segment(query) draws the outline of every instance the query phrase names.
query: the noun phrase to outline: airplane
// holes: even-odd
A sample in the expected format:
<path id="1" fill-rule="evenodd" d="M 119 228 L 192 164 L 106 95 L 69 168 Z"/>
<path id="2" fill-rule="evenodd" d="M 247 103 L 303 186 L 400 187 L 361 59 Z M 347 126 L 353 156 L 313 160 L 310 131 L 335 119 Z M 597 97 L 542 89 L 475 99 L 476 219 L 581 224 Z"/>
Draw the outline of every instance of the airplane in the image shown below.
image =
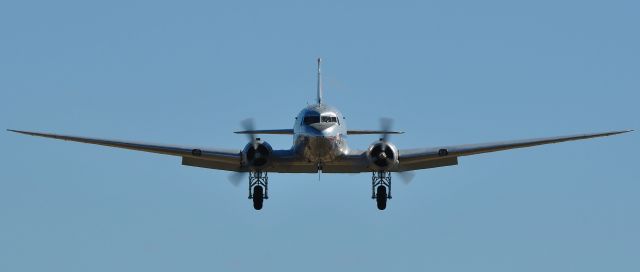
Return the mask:
<path id="1" fill-rule="evenodd" d="M 398 173 L 402 179 L 411 180 L 412 171 L 416 170 L 457 165 L 459 157 L 526 147 L 628 133 L 634 130 L 622 130 L 597 133 L 475 144 L 440 146 L 412 149 L 398 149 L 389 139 L 389 135 L 404 133 L 391 130 L 391 119 L 381 119 L 381 128 L 377 130 L 360 130 L 348 129 L 345 117 L 335 108 L 323 102 L 323 92 L 321 70 L 321 59 L 317 58 L 317 93 L 316 103 L 303 108 L 295 118 L 293 129 L 278 129 L 256 130 L 251 118 L 242 122 L 244 129 L 235 133 L 248 135 L 248 142 L 242 150 L 194 147 L 114 140 L 8 129 L 8 131 L 29 135 L 161 154 L 181 157 L 182 165 L 236 172 L 229 177 L 232 182 L 239 182 L 243 175 L 248 174 L 249 194 L 248 198 L 252 200 L 254 209 L 262 210 L 264 199 L 268 199 L 269 172 L 278 173 L 372 173 L 371 184 L 371 198 L 376 200 L 378 210 L 386 210 L 387 200 L 392 198 L 391 191 L 391 173 Z M 352 149 L 347 146 L 346 136 L 380 134 L 380 138 L 363 150 Z M 256 136 L 264 134 L 271 135 L 293 135 L 293 145 L 288 149 L 273 149 L 269 143 Z"/>

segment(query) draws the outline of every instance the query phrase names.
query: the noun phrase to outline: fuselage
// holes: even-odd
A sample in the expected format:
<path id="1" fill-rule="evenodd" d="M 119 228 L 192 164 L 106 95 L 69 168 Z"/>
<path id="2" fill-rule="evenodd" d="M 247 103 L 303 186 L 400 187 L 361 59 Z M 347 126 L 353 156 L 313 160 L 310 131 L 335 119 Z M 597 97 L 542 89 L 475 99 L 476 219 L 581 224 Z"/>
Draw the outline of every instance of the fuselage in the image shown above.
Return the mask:
<path id="1" fill-rule="evenodd" d="M 335 108 L 325 104 L 314 104 L 308 106 L 301 110 L 295 120 L 294 126 L 293 149 L 296 153 L 305 158 L 309 162 L 317 163 L 320 167 L 325 162 L 333 161 L 348 153 L 348 147 L 346 142 L 347 130 L 346 120 L 342 114 Z"/>

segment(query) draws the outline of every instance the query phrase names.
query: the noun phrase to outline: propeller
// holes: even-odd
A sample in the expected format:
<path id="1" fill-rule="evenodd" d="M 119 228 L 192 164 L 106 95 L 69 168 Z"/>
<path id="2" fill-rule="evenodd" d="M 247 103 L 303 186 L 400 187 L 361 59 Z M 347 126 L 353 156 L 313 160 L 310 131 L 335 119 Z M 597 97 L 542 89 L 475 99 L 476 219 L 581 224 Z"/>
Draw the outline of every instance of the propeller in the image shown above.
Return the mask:
<path id="1" fill-rule="evenodd" d="M 381 131 L 385 131 L 386 132 L 391 130 L 393 125 L 393 119 L 384 117 L 379 119 Z M 386 160 L 386 146 L 387 148 L 386 142 L 387 142 L 389 138 L 389 134 L 387 133 L 382 133 L 380 139 L 383 143 L 381 146 L 381 152 L 379 158 L 380 159 L 382 160 Z"/>
<path id="2" fill-rule="evenodd" d="M 233 172 L 228 175 L 228 179 L 230 183 L 234 186 L 238 187 L 245 178 L 248 173 L 246 172 Z M 243 120 L 242 120 L 240 124 L 244 131 L 255 131 L 255 122 L 253 118 L 248 118 Z M 258 142 L 254 133 L 245 134 L 248 136 L 248 141 L 252 143 L 254 150 L 258 149 Z"/>
<path id="3" fill-rule="evenodd" d="M 415 172 L 411 171 L 405 171 L 401 172 L 397 172 L 397 174 L 399 174 L 399 176 L 406 185 L 409 185 L 415 176 Z"/>
<path id="4" fill-rule="evenodd" d="M 395 160 L 394 154 L 393 150 L 388 148 L 389 131 L 391 131 L 393 120 L 389 118 L 380 118 L 380 124 L 381 130 L 380 143 L 376 144 L 371 151 L 372 158 L 374 163 L 375 164 L 380 167 L 386 167 Z"/>
<path id="5" fill-rule="evenodd" d="M 253 118 L 247 118 L 240 122 L 242 127 L 245 131 L 255 131 L 255 123 Z M 256 149 L 257 149 L 258 142 L 256 140 L 256 135 L 253 133 L 248 133 L 250 134 L 246 134 L 248 138 L 249 142 L 251 142 L 255 150 Z"/>
<path id="6" fill-rule="evenodd" d="M 399 176 L 406 185 L 410 184 L 410 183 L 413 179 L 415 176 L 415 172 L 411 171 L 405 171 L 401 172 L 397 172 Z M 384 117 L 386 118 L 380 118 L 380 127 L 382 131 L 392 131 L 393 125 L 393 119 Z M 389 140 L 389 138 L 390 134 L 384 132 L 381 136 L 380 140 L 385 143 Z M 382 151 L 381 155 L 386 153 L 385 150 L 387 145 L 383 144 L 382 146 L 381 144 Z"/>
<path id="7" fill-rule="evenodd" d="M 380 127 L 382 131 L 388 132 L 392 130 L 393 124 L 393 119 L 384 117 L 386 118 L 380 118 Z M 386 142 L 387 142 L 389 138 L 389 134 L 388 133 L 385 133 L 381 134 L 381 141 Z"/>
<path id="8" fill-rule="evenodd" d="M 245 180 L 245 178 L 248 173 L 246 172 L 233 172 L 228 175 L 228 179 L 231 184 L 236 187 L 238 187 L 241 183 L 244 178 Z"/>
<path id="9" fill-rule="evenodd" d="M 381 131 L 388 132 L 392 130 L 393 124 L 393 119 L 386 117 L 384 117 L 379 119 Z M 386 143 L 389 139 L 389 133 L 382 133 L 380 139 L 384 144 L 381 145 L 381 149 L 382 153 L 380 154 L 386 154 L 386 147 L 387 147 Z M 385 158 L 380 158 L 382 159 L 386 159 L 386 155 Z"/>

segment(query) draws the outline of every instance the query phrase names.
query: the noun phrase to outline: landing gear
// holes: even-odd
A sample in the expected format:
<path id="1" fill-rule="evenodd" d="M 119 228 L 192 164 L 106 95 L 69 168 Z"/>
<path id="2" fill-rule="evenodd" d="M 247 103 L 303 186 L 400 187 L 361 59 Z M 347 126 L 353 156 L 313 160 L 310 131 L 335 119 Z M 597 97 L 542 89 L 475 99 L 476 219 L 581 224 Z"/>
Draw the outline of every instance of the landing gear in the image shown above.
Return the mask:
<path id="1" fill-rule="evenodd" d="M 383 210 L 386 208 L 387 196 L 386 187 L 381 185 L 377 187 L 376 198 L 377 206 L 379 210 Z"/>
<path id="2" fill-rule="evenodd" d="M 253 190 L 253 203 L 254 209 L 259 210 L 261 210 L 263 206 L 264 195 L 263 188 L 262 186 L 258 185 L 259 186 L 255 186 Z"/>
<path id="3" fill-rule="evenodd" d="M 248 198 L 253 200 L 253 205 L 255 210 L 261 210 L 263 206 L 263 200 L 268 198 L 268 176 L 266 172 L 258 171 L 250 171 L 249 174 L 249 196 Z"/>
<path id="4" fill-rule="evenodd" d="M 376 199 L 377 206 L 379 210 L 383 210 L 387 208 L 386 207 L 387 199 L 392 199 L 391 192 L 391 176 L 390 172 L 384 171 L 377 172 L 372 172 L 372 199 Z"/>

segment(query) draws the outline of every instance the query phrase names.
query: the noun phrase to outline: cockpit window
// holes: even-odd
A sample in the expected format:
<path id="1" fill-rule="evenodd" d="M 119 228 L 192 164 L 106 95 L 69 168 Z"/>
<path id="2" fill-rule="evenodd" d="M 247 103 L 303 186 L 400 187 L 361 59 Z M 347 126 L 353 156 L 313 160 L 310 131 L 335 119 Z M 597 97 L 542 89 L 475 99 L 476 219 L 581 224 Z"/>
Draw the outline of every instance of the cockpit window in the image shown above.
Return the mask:
<path id="1" fill-rule="evenodd" d="M 318 115 L 314 116 L 305 116 L 303 122 L 306 125 L 314 124 L 315 123 L 319 123 L 320 121 L 320 116 L 316 116 Z"/>
<path id="2" fill-rule="evenodd" d="M 303 122 L 305 125 L 309 125 L 322 122 L 323 123 L 339 123 L 339 121 L 337 117 L 333 116 L 327 116 L 310 115 L 304 117 Z"/>
<path id="3" fill-rule="evenodd" d="M 324 122 L 329 123 L 338 123 L 338 118 L 334 116 L 322 116 L 321 119 L 324 124 Z"/>

